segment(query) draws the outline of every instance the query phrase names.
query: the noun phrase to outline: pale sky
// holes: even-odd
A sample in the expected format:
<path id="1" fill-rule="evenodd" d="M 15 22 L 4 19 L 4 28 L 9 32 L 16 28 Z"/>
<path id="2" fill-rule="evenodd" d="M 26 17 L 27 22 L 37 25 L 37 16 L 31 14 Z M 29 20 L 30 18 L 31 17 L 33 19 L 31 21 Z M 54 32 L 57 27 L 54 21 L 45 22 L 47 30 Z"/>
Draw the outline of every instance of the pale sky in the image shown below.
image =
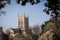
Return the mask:
<path id="1" fill-rule="evenodd" d="M 24 14 L 24 12 L 26 16 L 29 16 L 29 26 L 31 26 L 35 25 L 39 23 L 40 25 L 46 21 L 49 20 L 50 16 L 46 14 L 45 15 L 45 11 L 44 13 L 43 10 L 45 7 L 44 8 L 44 3 L 45 1 L 42 2 L 36 5 L 37 4 L 33 5 L 29 4 L 31 3 L 27 3 L 26 6 L 21 6 L 21 4 L 16 4 L 15 0 L 12 0 L 12 1 L 11 5 L 7 4 L 5 8 L 1 9 L 4 11 L 6 11 L 6 16 L 2 16 L 4 15 L 0 16 L 0 25 L 4 26 L 3 27 L 3 30 L 5 30 L 10 27 L 15 28 L 17 28 L 18 24 L 18 12 L 20 16 Z"/>

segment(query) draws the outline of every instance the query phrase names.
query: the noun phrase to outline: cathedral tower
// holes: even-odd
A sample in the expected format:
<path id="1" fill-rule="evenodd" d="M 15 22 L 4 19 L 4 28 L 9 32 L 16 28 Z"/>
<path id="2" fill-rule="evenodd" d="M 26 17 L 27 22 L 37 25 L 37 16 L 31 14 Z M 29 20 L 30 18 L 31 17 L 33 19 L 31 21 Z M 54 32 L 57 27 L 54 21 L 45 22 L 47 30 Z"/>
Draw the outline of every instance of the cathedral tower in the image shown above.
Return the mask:
<path id="1" fill-rule="evenodd" d="M 29 25 L 29 21 L 27 20 L 29 20 L 27 16 L 25 16 L 25 14 L 21 16 L 18 16 L 18 28 L 20 28 L 24 33 L 28 33 Z"/>

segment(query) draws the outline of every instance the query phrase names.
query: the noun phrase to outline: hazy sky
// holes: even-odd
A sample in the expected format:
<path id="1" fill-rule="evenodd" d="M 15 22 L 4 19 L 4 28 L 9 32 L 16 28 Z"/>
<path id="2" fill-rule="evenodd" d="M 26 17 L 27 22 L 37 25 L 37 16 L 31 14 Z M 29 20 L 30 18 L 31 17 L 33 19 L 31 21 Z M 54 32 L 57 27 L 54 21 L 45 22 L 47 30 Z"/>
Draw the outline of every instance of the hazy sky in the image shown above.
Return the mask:
<path id="1" fill-rule="evenodd" d="M 29 26 L 31 26 L 35 25 L 39 23 L 41 26 L 42 22 L 43 24 L 45 20 L 46 21 L 50 18 L 48 14 L 47 16 L 43 11 L 43 10 L 45 7 L 44 8 L 44 3 L 45 1 L 42 2 L 36 5 L 37 4 L 33 5 L 29 4 L 31 3 L 27 3 L 26 6 L 21 6 L 21 4 L 16 4 L 16 2 L 17 1 L 13 0 L 12 1 L 11 5 L 7 4 L 5 8 L 1 9 L 4 11 L 6 11 L 6 16 L 2 16 L 4 15 L 0 16 L 0 25 L 2 25 L 4 30 L 5 30 L 10 27 L 15 28 L 17 28 L 18 24 L 18 12 L 20 16 L 24 14 L 24 12 L 26 16 L 29 16 Z"/>

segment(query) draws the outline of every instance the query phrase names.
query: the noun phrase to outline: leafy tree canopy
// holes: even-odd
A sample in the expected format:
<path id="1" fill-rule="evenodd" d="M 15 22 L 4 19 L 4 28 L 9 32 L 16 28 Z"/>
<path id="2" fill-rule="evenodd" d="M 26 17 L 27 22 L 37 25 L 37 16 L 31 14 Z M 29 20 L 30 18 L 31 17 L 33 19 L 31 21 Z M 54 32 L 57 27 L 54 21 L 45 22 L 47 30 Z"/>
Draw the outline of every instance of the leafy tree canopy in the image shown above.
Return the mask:
<path id="1" fill-rule="evenodd" d="M 21 4 L 23 6 L 27 5 L 26 4 L 26 3 L 30 3 L 32 5 L 40 3 L 40 0 L 15 0 L 17 4 Z M 5 7 L 6 4 L 11 4 L 11 1 L 13 0 L 0 0 L 0 9 Z"/>
<path id="2" fill-rule="evenodd" d="M 46 8 L 47 9 L 42 10 L 48 14 L 51 14 L 51 16 L 55 16 L 55 19 L 58 19 L 56 18 L 60 13 L 60 0 L 46 0 L 48 1 L 44 4 Z"/>

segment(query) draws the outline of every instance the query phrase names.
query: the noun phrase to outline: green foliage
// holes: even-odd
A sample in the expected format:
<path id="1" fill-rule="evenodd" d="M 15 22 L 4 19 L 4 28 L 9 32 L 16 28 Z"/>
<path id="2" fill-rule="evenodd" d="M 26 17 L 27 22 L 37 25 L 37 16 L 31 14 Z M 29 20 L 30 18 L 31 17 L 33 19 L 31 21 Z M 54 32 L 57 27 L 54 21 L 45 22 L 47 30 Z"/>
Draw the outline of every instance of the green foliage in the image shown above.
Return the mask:
<path id="1" fill-rule="evenodd" d="M 26 4 L 26 3 L 30 3 L 32 5 L 40 3 L 40 0 L 16 0 L 17 4 L 21 4 L 23 6 L 27 5 Z M 11 4 L 11 1 L 13 0 L 0 0 L 0 9 L 5 7 L 6 4 Z"/>
<path id="2" fill-rule="evenodd" d="M 54 21 L 53 20 L 49 20 L 45 22 L 43 22 L 45 23 L 41 25 L 41 29 L 42 29 L 41 35 L 50 29 L 54 28 Z"/>
<path id="3" fill-rule="evenodd" d="M 21 36 L 22 32 L 21 29 L 18 29 L 18 30 Z"/>
<path id="4" fill-rule="evenodd" d="M 0 9 L 3 8 L 4 8 L 5 4 L 6 3 L 2 3 L 3 1 L 4 0 L 0 0 Z"/>
<path id="5" fill-rule="evenodd" d="M 2 27 L 0 27 L 0 31 L 2 31 Z"/>
<path id="6" fill-rule="evenodd" d="M 44 4 L 46 8 L 47 9 L 42 10 L 45 12 L 50 15 L 55 17 L 55 20 L 57 20 L 57 16 L 60 14 L 59 10 L 60 12 L 60 0 L 46 0 L 48 1 Z"/>
<path id="7" fill-rule="evenodd" d="M 38 40 L 39 36 L 37 35 L 32 35 L 33 40 Z"/>
<path id="8" fill-rule="evenodd" d="M 45 24 L 42 24 L 41 26 L 42 30 L 44 30 Z"/>
<path id="9" fill-rule="evenodd" d="M 41 25 L 42 29 L 41 36 L 43 34 L 50 29 L 55 29 L 53 28 L 57 29 L 53 31 L 58 35 L 59 35 L 60 38 L 60 20 L 56 22 L 58 23 L 57 24 L 58 28 L 55 28 L 56 26 L 54 21 L 52 20 L 54 19 L 50 20 L 46 22 L 44 22 L 46 23 Z"/>

